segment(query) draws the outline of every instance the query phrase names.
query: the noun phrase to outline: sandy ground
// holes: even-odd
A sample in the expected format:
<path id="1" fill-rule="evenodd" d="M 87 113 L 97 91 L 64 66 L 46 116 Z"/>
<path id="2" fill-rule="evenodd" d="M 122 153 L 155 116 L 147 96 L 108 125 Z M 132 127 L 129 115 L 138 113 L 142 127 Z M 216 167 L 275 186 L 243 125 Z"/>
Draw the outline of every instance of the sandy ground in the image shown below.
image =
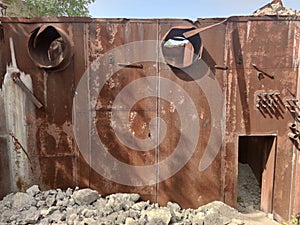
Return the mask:
<path id="1" fill-rule="evenodd" d="M 260 198 L 261 190 L 259 184 L 254 175 L 251 169 L 248 164 L 245 164 L 239 163 L 238 168 L 239 173 L 238 174 L 238 200 L 237 198 L 238 204 L 237 209 L 241 212 L 245 213 L 249 213 L 254 212 L 260 209 L 259 207 L 260 205 Z"/>
<path id="2" fill-rule="evenodd" d="M 276 225 L 280 224 L 273 220 L 272 215 L 267 215 L 266 213 L 259 211 L 260 207 L 260 200 L 261 190 L 259 184 L 252 171 L 249 165 L 245 164 L 239 163 L 238 168 L 239 173 L 238 174 L 238 203 L 237 208 L 239 212 L 243 213 L 244 217 L 245 217 L 244 222 L 245 224 L 254 225 L 258 224 L 271 225 Z"/>

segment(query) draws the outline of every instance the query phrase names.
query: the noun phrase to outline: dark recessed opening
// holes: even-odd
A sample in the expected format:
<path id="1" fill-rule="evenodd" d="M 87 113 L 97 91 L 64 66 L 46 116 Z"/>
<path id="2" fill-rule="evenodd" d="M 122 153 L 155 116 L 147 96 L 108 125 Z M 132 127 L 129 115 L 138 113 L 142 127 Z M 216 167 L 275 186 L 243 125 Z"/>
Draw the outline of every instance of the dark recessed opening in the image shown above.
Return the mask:
<path id="1" fill-rule="evenodd" d="M 52 26 L 43 26 L 34 30 L 31 35 L 29 39 L 28 46 L 29 55 L 33 61 L 38 67 L 48 69 L 64 69 L 70 62 L 73 52 L 73 45 L 70 39 L 66 33 L 62 29 Z"/>
<path id="2" fill-rule="evenodd" d="M 253 212 L 256 210 L 271 211 L 272 207 L 273 189 L 273 179 L 275 164 L 275 136 L 240 136 L 238 144 L 238 194 L 237 203 L 239 211 L 246 212 L 244 213 Z"/>
<path id="3" fill-rule="evenodd" d="M 172 66 L 178 68 L 182 68 L 187 67 L 191 65 L 201 56 L 202 52 L 202 44 L 201 39 L 199 35 L 195 35 L 189 38 L 185 38 L 183 35 L 184 32 L 189 31 L 196 28 L 172 28 L 167 34 L 163 41 L 161 46 L 163 55 L 167 63 Z"/>

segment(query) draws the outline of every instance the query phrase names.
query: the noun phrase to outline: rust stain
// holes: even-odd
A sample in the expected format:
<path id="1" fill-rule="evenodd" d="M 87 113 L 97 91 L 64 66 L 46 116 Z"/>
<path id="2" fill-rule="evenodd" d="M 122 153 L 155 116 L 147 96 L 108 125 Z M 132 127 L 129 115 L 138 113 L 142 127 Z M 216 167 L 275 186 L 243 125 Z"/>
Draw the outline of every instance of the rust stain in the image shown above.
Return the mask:
<path id="1" fill-rule="evenodd" d="M 19 141 L 12 132 L 9 132 L 9 134 L 12 138 L 14 146 L 14 150 L 17 152 L 19 152 L 20 149 L 26 156 L 30 164 L 32 164 L 32 163 L 29 156 L 27 152 Z M 32 165 L 31 168 L 32 170 Z"/>
<path id="2" fill-rule="evenodd" d="M 46 188 L 88 186 L 95 188 L 103 194 L 118 192 L 138 192 L 145 199 L 165 204 L 169 201 L 175 201 L 185 208 L 196 208 L 201 205 L 214 200 L 221 200 L 236 207 L 239 146 L 240 135 L 258 135 L 265 136 L 276 135 L 276 148 L 272 156 L 276 166 L 274 170 L 265 173 L 274 175 L 274 186 L 268 180 L 264 190 L 274 189 L 272 196 L 262 195 L 266 211 L 271 211 L 282 218 L 288 219 L 293 212 L 300 211 L 299 185 L 300 181 L 299 163 L 293 166 L 293 152 L 299 144 L 299 139 L 291 140 L 288 135 L 291 131 L 287 124 L 295 123 L 298 129 L 300 116 L 299 92 L 300 22 L 298 17 L 261 17 L 232 17 L 225 19 L 199 19 L 195 22 L 178 19 L 102 19 L 80 18 L 1 18 L 0 33 L 0 88 L 4 85 L 6 67 L 11 64 L 9 38 L 13 38 L 15 47 L 18 68 L 31 76 L 32 82 L 32 95 L 38 98 L 43 107 L 26 112 L 26 124 L 18 124 L 26 127 L 30 136 L 28 141 L 30 145 L 37 149 L 36 160 L 31 161 L 30 156 L 11 131 L 9 135 L 13 141 L 15 151 L 24 153 L 31 164 L 38 163 L 41 175 L 40 185 Z M 119 110 L 120 117 L 129 115 L 127 129 L 134 137 L 147 140 L 155 136 L 149 124 L 153 118 L 160 117 L 165 121 L 167 129 L 166 136 L 160 145 L 148 151 L 140 152 L 123 145 L 114 132 L 114 127 L 119 126 L 112 119 L 113 103 L 122 89 L 136 80 L 152 76 L 172 80 L 186 91 L 195 104 L 199 118 L 200 136 L 193 156 L 184 167 L 171 177 L 159 183 L 143 187 L 133 187 L 115 183 L 98 174 L 89 164 L 94 154 L 99 150 L 100 146 L 92 145 L 94 139 L 99 137 L 104 145 L 106 151 L 121 162 L 135 166 L 148 166 L 165 160 L 172 154 L 180 139 L 182 122 L 174 101 L 169 102 L 157 97 L 145 98 L 139 101 L 130 109 L 125 107 Z M 198 73 L 200 81 L 205 74 L 200 63 L 201 59 L 214 74 L 209 78 L 220 83 L 224 98 L 224 141 L 218 154 L 210 167 L 200 173 L 197 166 L 203 155 L 213 128 L 212 123 L 212 108 L 204 92 L 187 73 L 192 72 Z M 76 143 L 73 126 L 73 101 L 79 83 L 83 75 L 101 71 L 94 81 L 88 76 L 86 82 L 86 109 L 79 113 L 89 121 L 84 139 L 90 159 L 86 161 L 80 152 Z M 155 54 L 154 62 L 130 62 L 131 56 L 126 54 L 121 60 L 117 54 L 111 56 L 101 64 L 97 59 L 117 47 L 134 42 L 142 42 L 148 40 L 157 40 L 155 48 L 136 53 L 140 58 Z M 157 84 L 157 92 L 171 89 L 171 87 L 161 87 Z M 20 178 L 16 184 L 20 190 L 24 186 Z M 146 89 L 138 86 L 134 90 L 143 93 Z M 102 88 L 101 79 L 109 77 Z M 187 99 L 181 98 L 179 102 L 184 103 Z M 157 122 L 156 133 L 161 124 Z M 103 88 L 98 95 L 93 94 Z M 114 170 L 117 165 L 110 165 Z M 186 196 L 186 189 L 191 195 Z M 93 124 L 96 128 L 91 130 Z"/>
<path id="3" fill-rule="evenodd" d="M 18 188 L 20 191 L 24 191 L 27 186 L 27 184 L 21 179 L 23 178 L 18 178 L 17 183 L 16 183 Z"/>

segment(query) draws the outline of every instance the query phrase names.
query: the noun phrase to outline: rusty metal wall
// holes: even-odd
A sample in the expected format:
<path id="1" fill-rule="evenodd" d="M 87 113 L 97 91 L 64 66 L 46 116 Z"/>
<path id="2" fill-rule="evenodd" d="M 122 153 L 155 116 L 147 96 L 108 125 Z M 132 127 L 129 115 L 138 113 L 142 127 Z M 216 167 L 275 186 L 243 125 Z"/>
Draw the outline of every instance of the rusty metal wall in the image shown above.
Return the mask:
<path id="1" fill-rule="evenodd" d="M 273 196 L 268 197 L 272 204 L 270 211 L 279 219 L 286 219 L 300 211 L 299 182 L 300 178 L 298 141 L 288 137 L 298 126 L 297 101 L 299 97 L 300 21 L 294 18 L 244 17 L 232 17 L 227 22 L 201 33 L 201 59 L 194 60 L 190 66 L 181 68 L 171 67 L 165 60 L 162 44 L 169 33 L 217 24 L 223 19 L 199 19 L 195 21 L 172 19 L 111 19 L 65 18 L 32 19 L 16 18 L 1 18 L 0 51 L 0 85 L 1 89 L 0 108 L 1 191 L 2 196 L 10 191 L 23 190 L 34 183 L 38 183 L 42 189 L 75 187 L 75 186 L 96 188 L 103 195 L 118 192 L 139 192 L 143 198 L 165 205 L 168 201 L 178 202 L 184 208 L 194 208 L 214 200 L 220 200 L 236 207 L 237 191 L 238 139 L 240 135 L 276 135 L 274 185 Z M 182 138 L 182 116 L 172 103 L 158 97 L 175 86 L 171 84 L 179 85 L 194 103 L 198 116 L 199 138 L 191 157 L 186 164 L 169 178 L 161 179 L 165 172 L 159 164 L 172 155 L 180 140 L 187 147 L 191 139 L 187 135 Z M 158 121 L 153 131 L 149 121 L 159 116 L 166 124 L 166 139 L 148 151 L 135 151 L 119 140 L 114 129 L 113 113 L 117 113 L 118 117 L 128 119 L 130 123 L 129 131 L 136 137 L 148 141 L 153 137 L 159 139 L 162 122 Z M 120 162 L 136 167 L 136 174 L 130 174 L 128 184 L 111 181 L 96 170 L 101 162 L 96 156 L 102 147 L 95 140 L 98 136 L 108 152 Z M 138 80 L 147 78 L 150 83 L 152 78 L 160 81 L 154 87 L 157 96 L 140 99 L 132 108 L 126 108 L 127 99 L 123 100 L 125 108 L 113 108 L 113 103 L 123 89 Z M 49 61 L 48 44 L 60 37 L 65 44 L 62 60 Z M 132 42 L 136 46 L 149 46 L 120 56 L 115 49 L 130 48 Z M 82 110 L 74 103 L 80 85 L 84 87 L 80 90 L 85 94 L 82 100 L 86 107 Z M 24 89 L 20 89 L 14 79 L 15 74 L 28 87 L 29 93 L 23 95 Z M 156 165 L 149 174 L 140 175 L 138 167 Z M 136 93 L 142 93 L 153 86 L 147 84 L 134 86 Z M 107 173 L 123 174 L 116 165 L 112 164 Z M 206 168 L 201 161 L 207 157 L 207 148 L 212 154 L 207 159 L 213 161 Z M 147 185 L 127 185 L 132 182 L 148 183 L 151 174 L 155 181 Z M 79 139 L 73 132 L 84 129 Z M 187 107 L 184 117 L 193 118 Z M 15 112 L 8 112 L 12 105 L 16 106 Z M 296 123 L 296 128 L 289 128 L 289 123 Z M 216 83 L 222 93 L 217 96 Z M 133 58 L 142 60 L 131 65 Z M 159 83 L 168 79 L 172 84 Z M 9 179 L 1 174 L 11 174 Z M 215 119 L 216 111 L 221 115 Z M 106 60 L 97 62 L 103 56 Z M 220 133 L 214 132 L 218 126 Z M 101 86 L 103 78 L 106 82 Z M 195 75 L 191 80 L 190 74 Z M 54 47 L 52 54 L 56 54 Z"/>
<path id="2" fill-rule="evenodd" d="M 294 121 L 297 114 L 291 110 L 286 108 L 290 103 L 286 100 L 299 98 L 297 89 L 299 68 L 298 60 L 299 60 L 299 21 L 273 20 L 269 20 L 245 18 L 239 18 L 227 26 L 227 39 L 230 44 L 228 50 L 227 61 L 230 68 L 227 78 L 227 115 L 228 121 L 226 130 L 228 134 L 226 142 L 226 150 L 230 156 L 226 161 L 228 162 L 228 178 L 226 182 L 229 189 L 236 189 L 236 180 L 232 176 L 236 171 L 235 164 L 231 164 L 236 160 L 237 138 L 237 134 L 277 134 L 277 144 L 273 207 L 273 213 L 286 218 L 300 210 L 293 205 L 294 200 L 300 201 L 294 197 L 295 177 L 296 162 L 298 151 L 293 142 L 286 135 L 290 131 L 288 124 Z M 278 101 L 278 108 L 274 110 L 268 106 L 265 108 L 261 106 L 257 107 L 258 94 L 268 93 L 280 93 Z M 253 64 L 268 74 L 274 74 L 275 78 L 272 79 L 266 76 L 261 80 L 257 77 L 259 72 L 253 66 Z M 229 195 L 234 198 L 230 201 L 235 201 L 235 195 Z"/>

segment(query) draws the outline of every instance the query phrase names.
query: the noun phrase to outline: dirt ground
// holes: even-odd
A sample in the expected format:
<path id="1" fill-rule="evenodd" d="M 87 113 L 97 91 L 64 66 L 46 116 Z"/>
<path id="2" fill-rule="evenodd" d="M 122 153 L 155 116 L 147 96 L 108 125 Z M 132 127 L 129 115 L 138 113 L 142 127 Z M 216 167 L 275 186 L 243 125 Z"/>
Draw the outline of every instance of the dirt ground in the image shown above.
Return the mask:
<path id="1" fill-rule="evenodd" d="M 240 163 L 238 165 L 238 200 L 237 198 L 238 204 L 237 208 L 240 212 L 245 213 L 251 213 L 256 211 L 260 209 L 260 201 L 261 189 L 258 182 L 255 177 L 249 165 Z"/>
<path id="2" fill-rule="evenodd" d="M 245 217 L 244 224 L 256 224 L 273 225 L 280 224 L 273 220 L 272 215 L 268 215 L 265 213 L 260 211 L 260 200 L 261 190 L 260 186 L 249 165 L 240 163 L 238 165 L 238 200 L 237 198 L 238 203 L 237 208 L 239 212 L 243 213 L 244 219 Z"/>

